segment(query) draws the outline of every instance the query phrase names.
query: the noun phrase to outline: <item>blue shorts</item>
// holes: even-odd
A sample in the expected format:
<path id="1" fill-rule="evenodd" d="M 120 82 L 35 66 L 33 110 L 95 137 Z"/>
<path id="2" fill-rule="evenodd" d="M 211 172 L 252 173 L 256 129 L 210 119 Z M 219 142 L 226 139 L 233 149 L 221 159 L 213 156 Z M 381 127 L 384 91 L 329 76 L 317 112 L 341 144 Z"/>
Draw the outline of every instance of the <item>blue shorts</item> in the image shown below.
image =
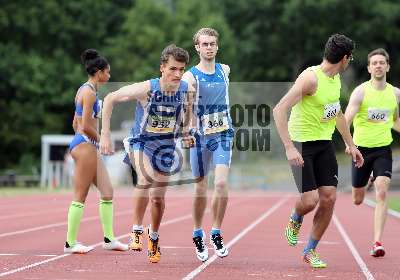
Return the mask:
<path id="1" fill-rule="evenodd" d="M 209 171 L 211 166 L 214 167 L 218 164 L 226 165 L 230 168 L 232 153 L 233 133 L 218 133 L 217 135 L 207 136 L 207 137 L 199 135 L 200 134 L 195 135 L 196 141 L 195 147 L 190 149 L 190 162 L 192 173 L 194 177 L 203 177 L 207 175 Z"/>
<path id="2" fill-rule="evenodd" d="M 89 143 L 93 144 L 98 150 L 98 144 L 97 142 L 90 139 L 85 135 L 78 133 L 76 133 L 69 146 L 69 151 L 72 151 L 73 148 L 82 143 Z"/>
<path id="3" fill-rule="evenodd" d="M 153 169 L 159 172 L 164 173 L 167 175 L 173 175 L 181 170 L 183 162 L 183 156 L 177 151 L 175 141 L 173 140 L 163 140 L 159 141 L 157 140 L 144 142 L 139 139 L 131 137 L 129 137 L 124 140 L 124 144 L 126 152 L 130 152 L 135 151 L 142 151 L 149 159 Z M 127 154 L 123 162 L 130 164 L 128 155 Z M 136 169 L 141 167 L 135 166 Z M 127 147 L 127 142 L 129 145 Z"/>

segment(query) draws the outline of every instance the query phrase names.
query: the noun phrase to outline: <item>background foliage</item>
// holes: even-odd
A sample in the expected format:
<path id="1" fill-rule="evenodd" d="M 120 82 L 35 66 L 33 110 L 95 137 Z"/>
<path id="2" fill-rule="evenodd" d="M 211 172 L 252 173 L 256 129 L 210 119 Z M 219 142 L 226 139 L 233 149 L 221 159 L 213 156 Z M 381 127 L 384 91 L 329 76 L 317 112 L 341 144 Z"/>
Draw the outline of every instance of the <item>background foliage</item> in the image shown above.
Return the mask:
<path id="1" fill-rule="evenodd" d="M 112 70 L 112 81 L 140 81 L 158 75 L 159 54 L 168 43 L 175 43 L 191 52 L 191 65 L 197 64 L 197 60 L 192 43 L 193 33 L 202 26 L 215 27 L 221 34 L 219 60 L 230 65 L 232 70 L 231 80 L 236 82 L 291 81 L 306 67 L 320 62 L 325 41 L 332 33 L 344 33 L 356 41 L 355 61 L 343 77 L 344 83 L 344 106 L 353 87 L 368 78 L 366 67 L 366 54 L 376 47 L 385 47 L 391 55 L 391 72 L 388 80 L 395 85 L 399 84 L 400 62 L 398 52 L 400 48 L 400 2 L 385 0 L 380 1 L 332 0 L 321 1 L 307 0 L 250 0 L 246 1 L 228 0 L 213 1 L 161 0 L 112 1 L 98 0 L 63 1 L 59 0 L 36 1 L 32 0 L 2 0 L 0 7 L 0 117 L 2 121 L 0 129 L 0 170 L 26 164 L 36 165 L 40 155 L 40 135 L 45 134 L 72 134 L 73 99 L 76 89 L 87 78 L 80 63 L 80 53 L 87 48 L 96 48 L 109 60 Z"/>

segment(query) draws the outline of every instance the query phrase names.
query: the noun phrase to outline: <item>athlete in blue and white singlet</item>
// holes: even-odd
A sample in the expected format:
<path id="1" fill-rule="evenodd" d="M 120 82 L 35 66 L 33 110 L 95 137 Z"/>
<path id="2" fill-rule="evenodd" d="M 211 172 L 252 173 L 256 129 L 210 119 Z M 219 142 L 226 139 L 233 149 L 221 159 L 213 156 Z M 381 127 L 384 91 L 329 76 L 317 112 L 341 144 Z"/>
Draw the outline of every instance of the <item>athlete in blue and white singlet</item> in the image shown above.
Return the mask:
<path id="1" fill-rule="evenodd" d="M 190 159 L 192 172 L 195 177 L 202 177 L 207 175 L 211 165 L 223 164 L 229 166 L 231 161 L 233 132 L 232 122 L 229 110 L 229 80 L 221 65 L 218 63 L 215 64 L 215 72 L 211 74 L 204 73 L 196 67 L 193 67 L 189 70 L 195 79 L 196 83 L 196 96 L 194 113 L 196 118 L 198 133 L 196 136 L 196 146 L 190 149 Z"/>
<path id="2" fill-rule="evenodd" d="M 179 171 L 182 162 L 175 160 L 176 135 L 182 125 L 183 109 L 188 89 L 188 84 L 182 80 L 177 91 L 173 95 L 166 94 L 161 91 L 159 79 L 150 79 L 151 88 L 147 103 L 144 105 L 138 103 L 136 109 L 134 126 L 129 141 L 130 151 L 137 150 L 143 151 L 150 159 L 153 168 L 158 171 L 166 173 Z"/>
<path id="3" fill-rule="evenodd" d="M 193 241 L 197 258 L 204 263 L 208 258 L 208 250 L 205 240 L 205 232 L 203 228 L 203 218 L 207 204 L 208 174 L 211 168 L 215 171 L 213 196 L 211 201 L 212 217 L 212 227 L 210 231 L 210 240 L 216 255 L 222 258 L 228 256 L 228 248 L 224 247 L 221 228 L 228 201 L 228 177 L 232 154 L 233 130 L 229 109 L 229 75 L 230 69 L 228 65 L 216 63 L 215 59 L 218 51 L 218 32 L 211 28 L 200 28 L 193 37 L 194 45 L 200 59 L 199 63 L 184 74 L 183 79 L 196 89 L 194 112 L 195 119 L 192 124 L 196 141 L 195 147 L 190 149 L 190 160 L 192 172 L 195 179 L 195 192 L 193 206 L 193 218 L 194 222 L 193 235 Z"/>
<path id="4" fill-rule="evenodd" d="M 130 159 L 136 170 L 138 177 L 137 186 L 134 190 L 133 198 L 134 202 L 133 223 L 129 246 L 132 250 L 141 251 L 143 246 L 143 219 L 148 203 L 151 202 L 151 223 L 148 229 L 148 258 L 150 262 L 155 263 L 159 262 L 161 257 L 158 233 L 165 207 L 165 194 L 170 181 L 171 175 L 179 170 L 182 162 L 175 160 L 176 138 L 184 133 L 182 138 L 184 146 L 188 143 L 192 144 L 193 139 L 189 135 L 189 123 L 193 97 L 189 93 L 194 91 L 194 87 L 181 80 L 185 67 L 189 60 L 188 51 L 169 44 L 163 51 L 160 59 L 161 63 L 160 67 L 161 75 L 160 79 L 153 79 L 129 85 L 107 95 L 104 100 L 100 149 L 103 154 L 109 154 L 113 153 L 110 138 L 110 119 L 114 103 L 136 100 L 137 104 L 134 125 L 129 141 Z M 187 107 L 183 105 L 188 102 Z"/>

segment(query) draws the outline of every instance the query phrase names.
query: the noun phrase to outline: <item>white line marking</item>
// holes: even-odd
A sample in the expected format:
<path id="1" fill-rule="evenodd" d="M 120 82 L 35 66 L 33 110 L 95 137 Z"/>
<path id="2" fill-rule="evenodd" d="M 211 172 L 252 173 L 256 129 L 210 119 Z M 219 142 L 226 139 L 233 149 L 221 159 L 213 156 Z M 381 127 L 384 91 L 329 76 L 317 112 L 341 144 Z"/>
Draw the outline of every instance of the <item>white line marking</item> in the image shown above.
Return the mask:
<path id="1" fill-rule="evenodd" d="M 0 256 L 26 256 L 43 257 L 53 257 L 58 255 L 50 254 L 45 254 L 33 255 L 25 254 L 9 253 L 0 253 Z"/>
<path id="2" fill-rule="evenodd" d="M 365 263 L 359 254 L 357 250 L 348 235 L 336 216 L 337 215 L 333 214 L 333 220 L 341 235 L 344 240 L 349 248 L 352 254 L 359 266 L 361 270 L 365 276 L 367 280 L 373 280 L 375 279 L 371 273 L 368 269 Z"/>
<path id="3" fill-rule="evenodd" d="M 14 269 L 6 272 L 0 273 L 0 277 L 6 276 L 12 274 L 31 268 L 50 262 L 63 258 L 67 256 L 70 256 L 72 254 L 64 254 L 55 257 L 38 262 L 25 266 Z M 161 226 L 164 226 L 182 221 L 187 219 L 192 218 L 192 214 L 188 214 L 183 216 L 172 219 L 161 223 Z M 89 246 L 96 247 L 102 245 L 103 242 L 100 242 Z M 126 237 L 130 235 L 129 233 L 117 237 L 118 239 Z M 130 213 L 132 212 L 131 210 Z"/>
<path id="4" fill-rule="evenodd" d="M 50 228 L 63 226 L 67 225 L 67 222 L 59 222 L 61 223 L 56 223 L 44 225 L 43 226 L 35 227 L 17 231 L 5 233 L 0 234 L 0 238 L 9 236 L 13 236 L 30 232 L 42 230 Z M 81 222 L 85 222 L 89 221 L 98 220 L 99 216 L 97 214 L 96 216 L 88 217 L 81 220 Z M 114 217 L 130 214 L 132 213 L 132 210 L 126 210 L 128 211 L 124 211 L 115 213 Z"/>
<path id="5" fill-rule="evenodd" d="M 364 204 L 365 204 L 373 208 L 377 207 L 376 206 L 376 202 L 367 198 L 364 199 Z M 400 218 L 400 212 L 390 209 L 388 209 L 388 214 L 389 214 L 397 218 Z"/>
<path id="6" fill-rule="evenodd" d="M 22 267 L 9 271 L 0 274 L 0 278 L 1 277 L 18 272 L 47 263 L 68 256 L 72 255 L 70 254 L 65 254 L 58 256 L 39 262 L 38 262 Z M 166 221 L 161 223 L 160 226 L 164 226 L 182 221 L 187 219 L 192 218 L 192 214 L 188 214 L 188 215 L 183 216 L 169 220 Z M 119 236 L 115 238 L 119 239 L 127 237 L 131 234 L 130 233 Z M 95 247 L 99 246 L 104 242 L 100 242 L 89 246 Z M 204 213 L 209 213 L 211 209 L 207 209 Z M 233 205 L 237 204 L 242 201 L 236 201 Z"/>
<path id="7" fill-rule="evenodd" d="M 64 226 L 67 225 L 67 222 L 62 222 L 58 223 L 50 224 L 32 228 L 17 231 L 5 233 L 0 233 L 0 238 L 8 236 L 12 236 L 40 230 L 46 229 L 54 227 Z M 125 210 L 127 211 L 115 212 L 114 217 L 121 216 L 133 213 L 132 210 Z M 81 222 L 93 221 L 101 218 L 97 215 L 93 216 L 82 219 Z M 178 204 L 178 202 L 174 202 L 176 203 L 170 203 L 168 206 L 170 207 Z M 66 212 L 69 209 L 65 209 Z"/>
<path id="8" fill-rule="evenodd" d="M 47 211 L 41 211 L 29 213 L 17 214 L 9 215 L 5 216 L 1 216 L 0 219 L 1 220 L 18 218 L 22 218 L 30 216 L 34 216 L 44 214 L 48 215 L 49 214 L 49 210 L 45 210 Z M 59 212 L 66 212 L 69 210 L 66 208 L 62 208 L 58 209 L 52 209 L 51 211 L 52 213 Z"/>
<path id="9" fill-rule="evenodd" d="M 286 202 L 289 198 L 285 197 L 272 206 L 268 211 L 263 214 L 258 218 L 251 224 L 243 230 L 226 245 L 227 248 L 230 248 L 232 246 L 250 231 L 270 215 Z M 214 253 L 214 255 L 201 265 L 197 268 L 181 279 L 186 280 L 193 279 L 193 278 L 204 270 L 204 269 L 218 258 Z"/>

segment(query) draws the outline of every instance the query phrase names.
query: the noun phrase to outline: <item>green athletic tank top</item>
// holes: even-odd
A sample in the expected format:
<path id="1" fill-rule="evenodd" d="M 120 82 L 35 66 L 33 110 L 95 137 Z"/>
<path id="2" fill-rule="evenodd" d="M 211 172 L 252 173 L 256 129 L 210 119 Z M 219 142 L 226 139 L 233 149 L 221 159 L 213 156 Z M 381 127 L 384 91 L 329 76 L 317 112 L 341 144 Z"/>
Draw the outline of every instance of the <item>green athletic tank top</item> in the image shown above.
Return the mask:
<path id="1" fill-rule="evenodd" d="M 302 142 L 320 140 L 331 140 L 336 124 L 336 118 L 340 110 L 340 103 L 339 101 L 341 85 L 339 73 L 332 78 L 329 77 L 322 71 L 320 65 L 307 68 L 316 74 L 318 83 L 316 92 L 311 96 L 304 96 L 301 101 L 292 108 L 288 124 L 289 132 L 292 141 Z"/>
<path id="2" fill-rule="evenodd" d="M 364 97 L 359 110 L 353 122 L 354 130 L 354 142 L 357 146 L 366 147 L 380 147 L 390 145 L 393 140 L 391 130 L 393 126 L 393 116 L 397 106 L 397 99 L 394 93 L 393 86 L 388 83 L 384 90 L 377 90 L 373 88 L 371 81 L 363 82 Z"/>

